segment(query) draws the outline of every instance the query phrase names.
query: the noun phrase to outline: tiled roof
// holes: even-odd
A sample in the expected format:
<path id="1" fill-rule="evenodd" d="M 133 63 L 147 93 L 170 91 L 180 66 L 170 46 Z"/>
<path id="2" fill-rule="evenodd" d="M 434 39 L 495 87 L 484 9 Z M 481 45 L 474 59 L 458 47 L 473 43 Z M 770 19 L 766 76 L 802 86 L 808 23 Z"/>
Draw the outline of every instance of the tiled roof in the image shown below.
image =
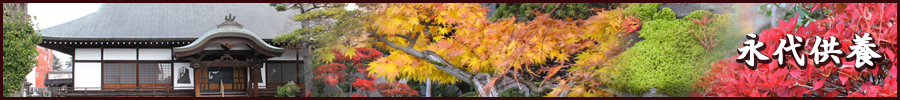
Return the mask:
<path id="1" fill-rule="evenodd" d="M 279 12 L 273 7 L 265 3 L 110 3 L 104 4 L 95 12 L 72 21 L 44 29 L 40 32 L 43 36 L 45 40 L 95 40 L 118 39 L 161 40 L 167 40 L 176 38 L 187 39 L 196 39 L 208 31 L 216 29 L 216 25 L 221 24 L 229 13 L 236 16 L 235 21 L 242 24 L 244 29 L 250 30 L 262 39 L 271 39 L 279 35 L 290 32 L 300 27 L 300 22 L 292 22 L 292 16 L 299 13 L 298 11 L 291 11 Z"/>

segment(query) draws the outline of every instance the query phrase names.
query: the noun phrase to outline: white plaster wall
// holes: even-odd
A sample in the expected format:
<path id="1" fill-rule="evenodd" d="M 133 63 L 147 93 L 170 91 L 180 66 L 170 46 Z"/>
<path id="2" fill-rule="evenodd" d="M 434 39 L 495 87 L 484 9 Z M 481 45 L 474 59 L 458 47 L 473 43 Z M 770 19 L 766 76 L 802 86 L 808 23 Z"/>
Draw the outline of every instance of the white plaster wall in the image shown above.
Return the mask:
<path id="1" fill-rule="evenodd" d="M 193 76 L 194 70 L 188 66 L 190 66 L 190 63 L 188 62 L 175 62 L 173 67 L 175 71 L 176 72 L 172 73 L 175 78 L 172 81 L 174 89 L 178 90 L 187 89 L 193 89 L 194 75 Z M 180 80 L 180 75 L 182 72 L 181 68 L 185 68 L 188 70 L 186 74 L 188 74 L 190 82 L 191 83 L 178 83 L 179 78 Z"/>
<path id="2" fill-rule="evenodd" d="M 74 82 L 73 84 L 75 88 L 75 90 L 85 90 L 86 87 L 87 89 L 88 90 L 99 90 L 102 86 L 101 82 L 102 77 L 101 75 L 102 71 L 101 64 L 100 62 L 74 62 L 73 71 L 74 76 L 73 80 Z"/>
<path id="3" fill-rule="evenodd" d="M 75 51 L 74 60 L 101 60 L 101 49 L 99 48 L 76 48 Z"/>
<path id="4" fill-rule="evenodd" d="M 266 69 L 265 71 L 266 67 L 265 68 L 266 64 L 264 62 L 262 69 L 261 67 L 260 71 L 259 75 L 260 73 L 262 80 L 261 78 L 262 82 L 260 83 L 259 84 L 258 88 L 261 89 L 265 89 L 266 85 L 266 81 L 267 83 L 266 78 L 267 80 L 266 75 Z"/>
<path id="5" fill-rule="evenodd" d="M 72 74 L 49 74 L 49 77 L 47 78 L 52 79 L 63 79 L 72 78 Z"/>
<path id="6" fill-rule="evenodd" d="M 296 50 L 285 50 L 284 54 L 283 52 L 281 56 L 282 57 L 276 57 L 270 58 L 267 60 L 272 61 L 283 61 L 287 60 L 292 61 L 297 60 L 297 55 Z"/>
<path id="7" fill-rule="evenodd" d="M 203 49 L 204 50 L 224 50 L 224 48 L 222 48 L 222 44 L 218 43 L 212 43 L 214 44 L 209 44 L 208 47 Z M 237 45 L 236 45 L 229 50 L 251 50 L 251 48 L 246 44 L 242 43 Z"/>
<path id="8" fill-rule="evenodd" d="M 247 44 L 242 43 L 237 45 L 236 45 L 229 50 L 251 50 L 251 48 L 247 46 Z"/>
<path id="9" fill-rule="evenodd" d="M 32 84 L 30 87 L 36 87 L 34 86 L 38 85 L 35 80 L 36 80 L 36 75 L 35 77 L 36 73 L 36 67 L 32 67 L 32 69 L 26 76 L 25 81 L 26 81 Z M 44 84 L 39 84 L 42 85 Z"/>
<path id="10" fill-rule="evenodd" d="M 136 60 L 137 58 L 137 52 L 135 48 L 104 48 L 103 53 L 103 60 Z"/>
<path id="11" fill-rule="evenodd" d="M 221 44 L 219 43 L 212 43 L 214 44 L 209 44 L 208 47 L 203 49 L 204 50 L 224 50 L 221 46 Z"/>
<path id="12" fill-rule="evenodd" d="M 165 49 L 167 48 L 141 48 L 137 51 L 139 52 L 138 60 L 172 60 L 172 52 L 171 48 Z"/>

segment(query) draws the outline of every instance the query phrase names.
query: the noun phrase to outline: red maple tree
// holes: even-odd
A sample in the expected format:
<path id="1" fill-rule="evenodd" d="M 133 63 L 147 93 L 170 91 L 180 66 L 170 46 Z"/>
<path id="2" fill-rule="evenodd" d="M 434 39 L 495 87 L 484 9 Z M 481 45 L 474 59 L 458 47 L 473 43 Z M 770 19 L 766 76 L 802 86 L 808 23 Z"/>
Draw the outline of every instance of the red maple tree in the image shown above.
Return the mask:
<path id="1" fill-rule="evenodd" d="M 812 96 L 829 97 L 845 96 L 850 97 L 896 97 L 896 53 L 896 3 L 853 3 L 851 4 L 815 4 L 814 9 L 829 9 L 836 12 L 831 15 L 808 26 L 798 25 L 796 18 L 778 23 L 780 27 L 773 27 L 760 33 L 759 41 L 769 44 L 775 44 L 787 34 L 803 37 L 806 41 L 813 40 L 813 36 L 826 37 L 834 36 L 838 38 L 843 47 L 835 47 L 847 53 L 851 53 L 848 49 L 851 44 L 854 35 L 868 33 L 874 34 L 875 42 L 878 47 L 877 53 L 887 57 L 874 65 L 878 67 L 859 71 L 854 69 L 853 62 L 841 57 L 841 65 L 836 65 L 832 63 L 823 66 L 811 67 L 804 69 L 796 66 L 794 59 L 786 59 L 790 67 L 780 68 L 776 63 L 760 64 L 758 69 L 752 70 L 735 61 L 736 56 L 713 63 L 712 69 L 695 86 L 706 90 L 691 92 L 695 96 L 744 97 L 808 97 Z M 770 46 L 760 52 L 771 57 L 776 48 Z M 802 54 L 807 55 L 814 46 L 810 44 L 802 48 Z M 807 60 L 807 65 L 811 65 L 811 59 L 800 59 Z"/>

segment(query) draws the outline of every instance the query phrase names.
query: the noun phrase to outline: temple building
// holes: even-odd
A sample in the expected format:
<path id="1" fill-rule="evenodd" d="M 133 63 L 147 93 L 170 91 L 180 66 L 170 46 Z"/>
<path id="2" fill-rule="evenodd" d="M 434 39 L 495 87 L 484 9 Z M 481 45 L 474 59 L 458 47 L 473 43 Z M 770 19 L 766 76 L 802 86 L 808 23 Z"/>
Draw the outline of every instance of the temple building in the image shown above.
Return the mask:
<path id="1" fill-rule="evenodd" d="M 68 97 L 92 96 L 135 97 L 161 96 L 166 97 L 184 96 L 189 97 L 248 97 L 275 96 L 276 87 L 292 81 L 302 86 L 302 68 L 303 58 L 297 55 L 306 52 L 286 48 L 291 44 L 275 43 L 271 40 L 281 34 L 285 34 L 299 28 L 300 24 L 292 20 L 296 12 L 291 11 L 279 12 L 275 8 L 264 3 L 242 3 L 238 4 L 224 3 L 159 3 L 112 3 L 103 5 L 95 12 L 72 21 L 41 30 L 43 41 L 40 46 L 59 51 L 73 56 L 72 76 L 73 84 L 58 95 Z"/>

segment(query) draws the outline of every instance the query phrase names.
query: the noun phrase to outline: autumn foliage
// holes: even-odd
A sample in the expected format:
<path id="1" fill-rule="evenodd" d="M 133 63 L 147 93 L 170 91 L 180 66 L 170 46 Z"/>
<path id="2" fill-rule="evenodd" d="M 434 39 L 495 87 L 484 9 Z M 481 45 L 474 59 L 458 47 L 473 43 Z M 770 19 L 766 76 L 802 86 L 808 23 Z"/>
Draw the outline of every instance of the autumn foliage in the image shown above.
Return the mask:
<path id="1" fill-rule="evenodd" d="M 332 85 L 336 84 L 337 81 L 344 79 L 351 70 L 365 73 L 368 66 L 365 64 L 383 56 L 381 52 L 373 48 L 356 48 L 353 50 L 344 50 L 347 52 L 353 53 L 352 56 L 347 56 L 350 54 L 344 55 L 346 53 L 339 50 L 331 50 L 336 54 L 342 54 L 340 55 L 334 55 L 335 62 L 318 66 L 315 71 L 318 79 L 324 79 L 328 83 Z"/>
<path id="2" fill-rule="evenodd" d="M 701 91 L 691 93 L 695 96 L 744 97 L 869 97 L 896 97 L 897 88 L 895 55 L 897 50 L 896 35 L 896 3 L 852 3 L 850 4 L 814 4 L 814 9 L 823 9 L 836 11 L 825 19 L 816 21 L 808 26 L 798 24 L 796 18 L 778 23 L 780 27 L 773 27 L 760 33 L 760 41 L 768 45 L 777 44 L 779 39 L 783 39 L 786 34 L 803 37 L 807 41 L 814 41 L 816 36 L 825 38 L 833 36 L 840 40 L 841 47 L 837 47 L 846 54 L 850 54 L 849 46 L 853 45 L 853 36 L 868 33 L 873 34 L 874 42 L 878 47 L 876 52 L 886 58 L 875 61 L 875 66 L 863 70 L 854 68 L 855 62 L 840 55 L 840 66 L 826 61 L 827 65 L 806 68 L 798 67 L 793 58 L 784 61 L 789 63 L 787 67 L 781 68 L 775 63 L 763 63 L 755 70 L 748 69 L 745 65 L 735 62 L 735 56 L 729 59 L 723 59 L 713 64 L 712 68 L 701 81 L 694 85 L 700 88 L 706 87 Z M 808 55 L 815 46 L 808 44 L 802 48 L 801 56 Z M 768 47 L 760 52 L 771 57 L 777 47 Z M 806 60 L 807 66 L 813 66 L 811 57 Z M 792 58 L 788 56 L 784 58 Z"/>
<path id="3" fill-rule="evenodd" d="M 334 53 L 340 55 L 334 55 L 334 62 L 329 64 L 321 65 L 315 69 L 316 77 L 318 79 L 322 79 L 326 83 L 330 85 L 336 85 L 347 79 L 353 78 L 352 74 L 357 72 L 366 73 L 365 69 L 369 66 L 365 64 L 372 61 L 375 59 L 380 58 L 383 54 L 379 51 L 373 48 L 366 48 L 355 48 L 352 50 L 342 50 L 345 52 L 341 52 L 341 50 L 330 50 Z M 362 91 L 376 91 L 375 83 L 371 81 L 375 78 L 366 74 L 366 77 L 355 78 L 355 80 L 350 84 L 354 87 Z M 353 97 L 366 96 L 368 95 L 357 94 Z"/>
<path id="4" fill-rule="evenodd" d="M 376 91 L 375 84 L 375 83 L 367 79 L 356 78 L 358 79 L 351 84 L 355 87 L 357 87 L 362 91 Z"/>
<path id="5" fill-rule="evenodd" d="M 331 64 L 322 65 L 318 67 L 317 67 L 315 71 L 317 76 L 316 77 L 317 79 L 321 79 L 326 83 L 330 85 L 335 85 L 340 82 L 339 81 L 345 79 L 343 78 L 347 76 L 344 71 L 347 67 L 343 64 L 339 63 L 329 63 Z"/>
<path id="6" fill-rule="evenodd" d="M 387 82 L 385 83 L 379 83 L 377 86 L 377 88 L 383 96 L 388 97 L 408 97 L 419 96 L 418 91 L 414 90 L 407 85 L 403 83 L 395 82 Z"/>
<path id="7" fill-rule="evenodd" d="M 408 77 L 414 80 L 423 81 L 429 78 L 441 83 L 453 83 L 463 80 L 472 80 L 454 76 L 443 70 L 436 68 L 441 62 L 432 62 L 425 59 L 416 57 L 406 53 L 419 53 L 417 51 L 430 51 L 440 56 L 450 64 L 463 70 L 468 74 L 489 73 L 493 76 L 507 75 L 520 76 L 524 74 L 537 75 L 541 73 L 548 73 L 552 75 L 565 67 L 602 67 L 608 59 L 622 49 L 619 45 L 619 37 L 637 29 L 641 22 L 636 19 L 629 17 L 621 13 L 607 13 L 601 12 L 587 19 L 555 19 L 550 15 L 538 13 L 533 13 L 535 19 L 525 22 L 516 22 L 515 17 L 491 21 L 486 17 L 487 8 L 478 4 L 470 3 L 426 3 L 420 4 L 398 3 L 376 5 L 373 10 L 375 14 L 373 24 L 371 28 L 376 30 L 372 35 L 383 36 L 387 39 L 374 45 L 384 47 L 394 47 L 389 49 L 392 55 L 379 59 L 369 64 L 369 74 L 389 78 Z M 479 89 L 493 86 L 500 77 L 491 77 L 489 83 Z M 531 69 L 532 66 L 547 70 L 540 72 L 533 72 L 525 69 Z M 556 81 L 556 76 L 548 76 L 544 81 L 548 83 Z M 558 65 L 541 65 L 548 62 L 556 62 Z M 572 59 L 578 52 L 583 57 Z M 405 50 L 400 48 L 410 48 L 416 51 Z M 551 6 L 538 8 L 551 9 Z"/>

